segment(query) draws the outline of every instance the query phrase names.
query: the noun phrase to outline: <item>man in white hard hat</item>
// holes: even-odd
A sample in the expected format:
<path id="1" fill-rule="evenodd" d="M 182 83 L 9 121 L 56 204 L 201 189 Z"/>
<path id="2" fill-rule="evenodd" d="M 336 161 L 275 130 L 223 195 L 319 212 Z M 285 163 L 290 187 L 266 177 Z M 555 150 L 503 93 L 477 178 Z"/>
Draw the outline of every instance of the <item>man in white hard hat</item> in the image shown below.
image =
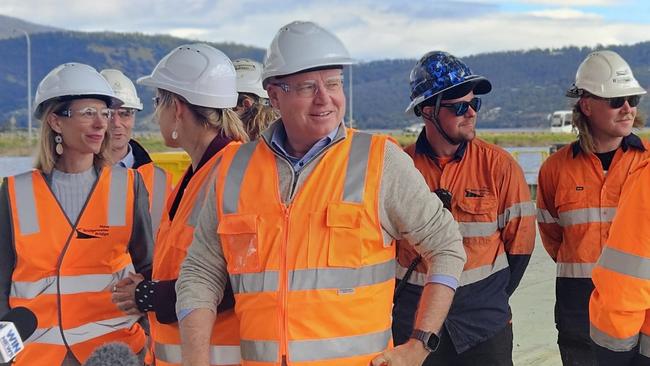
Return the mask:
<path id="1" fill-rule="evenodd" d="M 244 125 L 251 140 L 259 138 L 261 131 L 267 128 L 269 124 L 277 119 L 278 115 L 274 108 L 269 105 L 268 95 L 262 84 L 262 76 L 263 68 L 262 64 L 252 60 L 243 58 L 232 61 L 237 75 L 237 89 L 239 96 L 237 101 L 237 105 L 234 110 L 238 114 Z"/>
<path id="2" fill-rule="evenodd" d="M 603 260 L 611 224 L 617 211 L 622 188 L 637 165 L 650 156 L 649 145 L 632 132 L 633 127 L 641 127 L 644 121 L 637 113 L 637 107 L 645 90 L 639 85 L 626 61 L 614 51 L 603 50 L 590 53 L 578 68 L 574 84 L 567 90 L 567 97 L 578 98 L 573 109 L 573 123 L 579 132 L 578 140 L 551 155 L 540 168 L 537 193 L 538 221 L 542 241 L 546 250 L 557 265 L 555 319 L 558 332 L 558 343 L 563 365 L 597 365 L 596 354 L 609 348 L 620 351 L 632 349 L 636 345 L 623 340 L 628 349 L 612 338 L 620 334 L 602 314 L 616 310 L 621 298 L 618 291 L 608 291 L 620 284 L 601 280 L 604 287 L 593 294 L 599 309 L 595 314 L 593 302 L 590 310 L 589 302 L 598 274 L 603 278 L 610 276 Z M 601 361 L 600 365 L 622 365 L 625 363 Z M 640 226 L 630 225 L 634 229 Z"/>
<path id="3" fill-rule="evenodd" d="M 133 83 L 129 78 L 120 71 L 115 69 L 104 69 L 100 73 L 109 83 L 117 96 L 125 102 L 114 110 L 113 117 L 110 124 L 111 152 L 111 157 L 114 164 L 124 167 L 138 170 L 142 176 L 149 195 L 153 232 L 155 236 L 160 223 L 166 198 L 171 193 L 171 175 L 159 167 L 155 166 L 147 151 L 136 141 L 132 137 L 133 128 L 135 124 L 135 116 L 137 111 L 141 111 L 143 107 Z"/>
<path id="4" fill-rule="evenodd" d="M 437 197 L 433 195 L 407 155 L 385 136 L 373 135 L 346 129 L 343 123 L 345 108 L 342 67 L 353 63 L 345 47 L 335 35 L 311 22 L 292 22 L 278 31 L 266 54 L 263 82 L 273 106 L 279 109 L 281 118 L 264 131 L 260 140 L 225 149 L 217 172 L 215 189 L 209 193 L 177 284 L 177 310 L 179 314 L 185 365 L 208 366 L 210 329 L 215 317 L 214 305 L 220 301 L 228 275 L 235 295 L 235 310 L 241 322 L 240 330 L 243 365 L 290 365 L 331 364 L 356 366 L 379 365 L 419 365 L 437 345 L 437 335 L 448 311 L 465 259 L 459 227 Z M 394 288 L 396 239 L 407 239 L 422 256 L 429 269 L 413 339 L 391 350 L 391 311 Z"/>

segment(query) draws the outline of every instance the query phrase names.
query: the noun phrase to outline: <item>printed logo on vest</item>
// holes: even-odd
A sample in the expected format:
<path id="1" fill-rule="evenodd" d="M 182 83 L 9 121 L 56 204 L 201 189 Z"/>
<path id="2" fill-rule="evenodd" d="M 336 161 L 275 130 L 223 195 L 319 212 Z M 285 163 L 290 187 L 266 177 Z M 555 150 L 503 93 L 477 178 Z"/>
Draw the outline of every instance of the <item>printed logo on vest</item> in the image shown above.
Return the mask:
<path id="1" fill-rule="evenodd" d="M 105 237 L 109 235 L 109 226 L 105 225 L 101 225 L 96 228 L 82 228 L 80 227 L 76 229 L 78 239 L 95 239 Z"/>

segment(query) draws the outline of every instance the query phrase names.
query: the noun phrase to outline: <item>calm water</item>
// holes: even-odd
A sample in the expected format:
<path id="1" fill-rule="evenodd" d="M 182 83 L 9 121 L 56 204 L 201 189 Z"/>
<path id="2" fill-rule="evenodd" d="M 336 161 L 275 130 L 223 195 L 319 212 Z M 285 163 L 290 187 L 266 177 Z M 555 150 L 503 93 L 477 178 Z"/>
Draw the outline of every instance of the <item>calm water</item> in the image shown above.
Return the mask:
<path id="1" fill-rule="evenodd" d="M 543 152 L 548 150 L 548 148 L 536 147 L 532 148 L 506 148 L 509 152 L 513 153 L 518 160 L 526 176 L 526 180 L 530 184 L 536 183 L 537 173 L 543 159 Z M 20 173 L 25 171 L 31 169 L 34 159 L 31 157 L 0 157 L 0 177 L 3 177 Z"/>

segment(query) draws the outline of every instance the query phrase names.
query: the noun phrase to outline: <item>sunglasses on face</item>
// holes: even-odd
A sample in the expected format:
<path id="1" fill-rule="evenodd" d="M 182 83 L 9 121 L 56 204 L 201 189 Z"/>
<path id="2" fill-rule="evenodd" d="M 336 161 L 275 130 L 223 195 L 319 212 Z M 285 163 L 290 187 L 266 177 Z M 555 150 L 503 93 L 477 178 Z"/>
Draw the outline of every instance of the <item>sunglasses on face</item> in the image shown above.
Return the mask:
<path id="1" fill-rule="evenodd" d="M 454 103 L 440 103 L 440 107 L 448 108 L 454 112 L 456 116 L 462 116 L 467 112 L 470 106 L 476 113 L 480 110 L 481 104 L 481 99 L 478 97 L 473 97 L 469 102 L 465 101 L 458 102 Z"/>
<path id="2" fill-rule="evenodd" d="M 607 101 L 609 105 L 612 109 L 617 109 L 623 107 L 626 100 L 630 107 L 636 107 L 640 103 L 641 97 L 640 95 L 635 95 L 619 97 L 611 98 L 604 98 L 592 95 L 593 98 Z"/>

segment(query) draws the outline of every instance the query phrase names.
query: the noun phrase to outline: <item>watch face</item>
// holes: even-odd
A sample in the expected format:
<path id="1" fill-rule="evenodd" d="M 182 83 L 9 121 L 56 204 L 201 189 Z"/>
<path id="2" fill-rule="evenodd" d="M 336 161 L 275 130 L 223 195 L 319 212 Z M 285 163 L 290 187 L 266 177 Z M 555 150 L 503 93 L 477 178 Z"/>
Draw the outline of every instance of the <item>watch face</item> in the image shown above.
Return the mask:
<path id="1" fill-rule="evenodd" d="M 438 348 L 439 342 L 439 337 L 435 333 L 424 331 L 418 329 L 414 329 L 411 337 L 419 340 L 423 343 L 428 352 L 434 352 Z"/>
<path id="2" fill-rule="evenodd" d="M 428 349 L 429 347 L 430 352 L 435 352 L 438 347 L 440 340 L 438 336 L 434 333 L 430 333 L 429 339 L 428 339 L 427 343 Z"/>

